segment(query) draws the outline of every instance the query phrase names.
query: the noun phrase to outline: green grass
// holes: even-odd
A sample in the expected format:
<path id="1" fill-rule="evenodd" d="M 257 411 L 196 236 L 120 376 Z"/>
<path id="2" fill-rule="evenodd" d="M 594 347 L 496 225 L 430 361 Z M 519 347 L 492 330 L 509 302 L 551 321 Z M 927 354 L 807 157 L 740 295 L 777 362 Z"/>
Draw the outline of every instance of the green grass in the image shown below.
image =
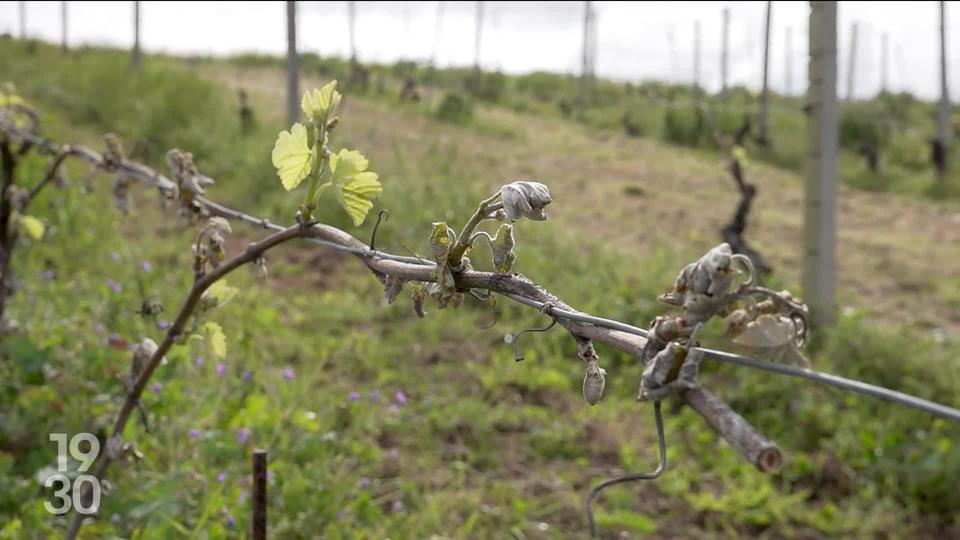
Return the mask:
<path id="1" fill-rule="evenodd" d="M 201 341 L 174 348 L 153 379 L 163 386 L 144 395 L 154 431 L 133 420 L 124 434 L 146 454 L 143 463 L 112 466 L 102 518 L 85 528 L 90 537 L 243 538 L 249 518 L 249 454 L 256 445 L 270 451 L 270 531 L 277 538 L 318 535 L 330 538 L 514 537 L 553 538 L 586 536 L 582 502 L 588 487 L 613 470 L 650 470 L 655 465 L 655 434 L 649 409 L 633 402 L 642 369 L 633 358 L 601 347 L 601 364 L 608 370 L 607 397 L 595 408 L 582 402 L 574 341 L 560 330 L 522 337 L 526 361 L 516 364 L 501 335 L 544 322 L 534 311 L 501 300 L 493 311 L 471 302 L 455 311 L 429 306 L 427 319 L 416 319 L 405 292 L 394 305 L 385 305 L 379 283 L 357 262 L 321 249 L 290 245 L 269 256 L 270 280 L 264 285 L 243 269 L 228 279 L 241 295 L 212 315 L 228 335 L 228 355 L 220 376 Z M 955 532 L 960 429 L 922 414 L 866 398 L 728 366 L 708 366 L 704 378 L 722 397 L 781 446 L 787 459 L 783 472 L 769 477 L 754 470 L 687 408 L 665 406 L 670 466 L 657 482 L 613 488 L 600 498 L 598 520 L 605 535 L 651 533 L 665 537 L 791 537 L 811 528 L 831 537 L 920 537 Z M 48 223 L 47 238 L 18 247 L 14 267 L 21 284 L 8 312 L 21 329 L 0 345 L 0 473 L 0 530 L 14 537 L 60 535 L 65 522 L 44 512 L 38 474 L 57 463 L 49 432 L 107 432 L 123 394 L 117 375 L 128 368 L 129 353 L 106 345 L 110 333 L 130 341 L 163 335 L 153 322 L 133 315 L 142 300 L 137 281 L 173 315 L 191 280 L 189 247 L 194 229 L 158 207 L 154 192 L 139 191 L 136 215 L 125 218 L 110 208 L 109 178 L 99 176 L 84 190 L 87 168 L 73 163 L 69 188 L 47 190 L 32 211 Z M 126 142 L 150 140 L 149 162 L 161 168 L 166 148 L 175 146 L 194 152 L 202 171 L 217 179 L 212 197 L 289 222 L 299 201 L 280 190 L 268 157 L 279 126 L 275 115 L 263 113 L 253 133 L 241 134 L 232 91 L 195 73 L 215 65 L 185 66 L 174 59 L 147 57 L 142 74 L 131 73 L 121 52 L 79 51 L 64 59 L 50 46 L 28 56 L 19 43 L 0 42 L 0 69 L 43 114 L 45 135 L 99 147 L 99 133 L 114 130 Z M 363 150 L 386 187 L 380 204 L 393 212 L 377 241 L 395 252 L 426 252 L 431 221 L 446 220 L 459 229 L 478 201 L 505 179 L 490 177 L 498 155 L 476 160 L 433 118 L 429 104 L 405 106 L 348 94 L 336 144 Z M 664 244 L 649 252 L 631 253 L 578 231 L 572 219 L 518 224 L 518 270 L 545 285 L 579 309 L 643 325 L 663 309 L 653 301 L 684 263 L 677 249 Z M 823 368 L 958 406 L 960 346 L 906 333 L 882 333 L 852 314 L 823 338 L 815 363 Z M 453 128 L 454 132 L 527 144 L 487 117 L 479 124 Z M 343 213 L 329 199 L 318 213 L 323 220 L 351 231 Z M 389 111 L 403 122 L 351 123 L 352 115 Z M 32 156 L 19 172 L 24 183 L 35 181 L 45 162 Z M 236 225 L 237 249 L 262 233 Z M 483 248 L 472 255 L 476 266 L 490 268 Z M 119 294 L 109 291 L 107 278 L 123 286 Z M 719 328 L 712 327 L 709 339 L 719 345 Z M 369 223 L 354 234 L 368 238 Z"/>

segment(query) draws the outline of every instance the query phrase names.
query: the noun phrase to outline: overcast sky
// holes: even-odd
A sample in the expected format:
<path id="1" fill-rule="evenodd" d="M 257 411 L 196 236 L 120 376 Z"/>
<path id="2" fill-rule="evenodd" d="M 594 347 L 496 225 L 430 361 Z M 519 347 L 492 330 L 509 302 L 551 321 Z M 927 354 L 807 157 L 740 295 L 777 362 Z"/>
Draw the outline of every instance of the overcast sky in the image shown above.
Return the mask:
<path id="1" fill-rule="evenodd" d="M 701 25 L 701 82 L 710 89 L 719 89 L 722 9 L 730 7 L 730 83 L 758 87 L 761 79 L 764 2 L 594 2 L 599 35 L 596 68 L 600 76 L 629 80 L 650 79 L 689 82 L 693 79 L 695 22 Z M 839 2 L 839 92 L 846 95 L 852 22 L 859 23 L 853 92 L 860 98 L 875 94 L 881 87 L 881 42 L 883 33 L 889 33 L 888 87 L 894 91 L 907 90 L 929 99 L 939 95 L 938 2 Z M 225 54 L 250 51 L 279 54 L 285 51 L 285 2 L 142 2 L 142 43 L 147 50 L 180 53 Z M 391 61 L 403 58 L 427 61 L 435 54 L 439 66 L 473 64 L 477 2 L 356 2 L 357 47 L 362 60 Z M 579 73 L 582 42 L 583 2 L 485 2 L 480 61 L 485 68 L 517 73 L 539 70 Z M 803 92 L 806 74 L 808 2 L 773 2 L 770 83 L 782 92 L 791 76 L 793 93 Z M 128 46 L 133 38 L 133 2 L 67 2 L 69 14 L 68 42 Z M 349 55 L 347 2 L 300 2 L 298 40 L 301 50 L 326 55 Z M 60 41 L 60 2 L 27 2 L 26 35 L 53 41 Z M 947 18 L 951 95 L 960 98 L 960 41 L 948 33 L 955 27 L 960 33 L 960 6 L 948 1 Z M 0 31 L 19 35 L 19 1 L 0 2 Z M 786 68 L 788 28 L 792 36 L 790 74 Z"/>

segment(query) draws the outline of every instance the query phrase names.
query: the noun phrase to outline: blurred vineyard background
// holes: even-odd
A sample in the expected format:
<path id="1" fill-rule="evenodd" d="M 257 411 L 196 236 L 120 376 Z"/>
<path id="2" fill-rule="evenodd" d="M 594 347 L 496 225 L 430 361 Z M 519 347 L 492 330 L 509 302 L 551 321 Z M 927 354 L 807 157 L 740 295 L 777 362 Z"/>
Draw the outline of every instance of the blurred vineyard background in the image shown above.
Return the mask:
<path id="1" fill-rule="evenodd" d="M 230 279 L 242 292 L 216 315 L 229 339 L 228 359 L 217 363 L 196 343 L 174 348 L 144 399 L 154 430 L 132 421 L 125 434 L 146 454 L 143 463 L 114 467 L 101 518 L 83 528 L 83 538 L 243 538 L 249 521 L 249 451 L 256 446 L 269 448 L 271 537 L 382 538 L 562 538 L 587 536 L 581 504 L 589 485 L 618 472 L 652 469 L 657 437 L 646 410 L 633 402 L 643 367 L 633 358 L 602 347 L 608 394 L 596 408 L 583 403 L 574 342 L 559 330 L 524 340 L 525 362 L 516 363 L 502 335 L 541 321 L 532 311 L 502 301 L 494 309 L 472 303 L 417 319 L 406 296 L 387 306 L 380 287 L 353 258 L 300 244 L 270 257 L 268 283 L 247 275 Z M 385 250 L 425 255 L 431 221 L 465 222 L 479 200 L 510 179 L 533 178 L 549 183 L 554 199 L 546 224 L 518 228 L 518 271 L 544 284 L 578 309 L 644 326 L 664 308 L 655 302 L 683 266 L 715 243 L 740 198 L 726 168 L 727 147 L 747 118 L 754 122 L 758 96 L 755 85 L 732 85 L 722 94 L 688 82 L 620 82 L 595 76 L 585 93 L 578 76 L 544 72 L 519 74 L 406 60 L 379 63 L 310 52 L 299 53 L 300 86 L 306 90 L 337 78 L 345 93 L 339 140 L 363 149 L 386 188 L 378 204 L 392 213 L 377 235 Z M 745 462 L 684 406 L 665 406 L 670 468 L 660 480 L 610 489 L 600 504 L 599 524 L 606 537 L 692 538 L 947 538 L 960 536 L 960 428 L 916 411 L 764 373 L 710 364 L 702 375 L 726 401 L 780 445 L 787 458 L 781 473 L 764 475 Z M 160 206 L 155 194 L 137 189 L 133 217 L 110 209 L 110 178 L 71 162 L 65 188 L 45 190 L 35 212 L 47 225 L 46 237 L 18 251 L 14 267 L 19 286 L 7 312 L 16 327 L 0 340 L 0 538 L 44 538 L 62 535 L 66 522 L 45 512 L 43 479 L 57 467 L 49 432 L 106 432 L 124 391 L 116 375 L 128 369 L 129 353 L 110 344 L 157 335 L 191 281 L 190 228 Z M 905 92 L 885 91 L 841 104 L 839 119 L 838 315 L 835 324 L 814 335 L 813 366 L 960 407 L 960 183 L 956 145 L 949 146 L 946 172 L 938 174 L 930 155 L 938 105 Z M 167 148 L 189 149 L 204 173 L 216 179 L 213 198 L 286 223 L 296 207 L 280 190 L 269 152 L 286 121 L 285 59 L 270 54 L 179 55 L 144 52 L 136 71 L 127 49 L 0 37 L 0 76 L 41 112 L 43 135 L 100 148 L 102 132 L 116 132 L 134 158 L 161 169 Z M 746 136 L 747 177 L 758 189 L 747 236 L 775 269 L 766 284 L 800 291 L 805 99 L 772 92 L 769 101 L 769 142 Z M 321 219 L 368 239 L 370 223 L 356 231 L 331 202 L 318 212 Z M 47 162 L 32 155 L 17 172 L 28 186 L 42 175 Z M 155 321 L 134 314 L 147 298 L 168 307 Z M 259 233 L 237 227 L 227 251 L 238 252 Z M 719 327 L 709 327 L 706 345 L 726 347 Z"/>

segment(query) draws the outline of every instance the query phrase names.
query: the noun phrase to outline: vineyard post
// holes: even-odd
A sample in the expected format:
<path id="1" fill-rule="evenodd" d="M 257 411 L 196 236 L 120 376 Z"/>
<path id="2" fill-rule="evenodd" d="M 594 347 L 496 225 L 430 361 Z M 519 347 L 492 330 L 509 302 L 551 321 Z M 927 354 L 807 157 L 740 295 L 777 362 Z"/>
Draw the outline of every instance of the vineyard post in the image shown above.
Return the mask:
<path id="1" fill-rule="evenodd" d="M 287 121 L 291 124 L 297 121 L 299 114 L 299 102 L 298 61 L 296 37 L 296 1 L 288 0 L 286 4 L 287 52 Z"/>
<path id="2" fill-rule="evenodd" d="M 948 87 L 947 54 L 946 31 L 945 2 L 941 0 L 939 3 L 939 30 L 940 52 L 940 88 L 941 92 L 937 120 L 937 139 L 940 143 L 945 154 L 949 144 L 949 131 L 950 101 Z"/>
<path id="3" fill-rule="evenodd" d="M 824 328 L 833 321 L 835 280 L 837 142 L 837 1 L 812 1 L 809 22 L 809 58 L 807 104 L 807 145 L 804 211 L 804 233 L 803 282 L 804 295 L 811 312 L 811 321 L 814 327 Z"/>
<path id="4" fill-rule="evenodd" d="M 591 1 L 585 1 L 584 5 L 583 34 L 581 72 L 577 98 L 578 120 L 583 121 L 584 117 L 584 113 L 587 103 L 588 82 L 590 61 L 589 62 L 590 37 Z"/>
<path id="5" fill-rule="evenodd" d="M 68 50 L 68 7 L 66 1 L 61 1 L 61 48 L 61 52 L 65 54 Z"/>
<path id="6" fill-rule="evenodd" d="M 772 2 L 768 0 L 766 3 L 764 41 L 763 65 L 762 72 L 762 88 L 759 105 L 757 142 L 764 147 L 768 144 L 768 119 L 769 91 L 768 87 L 769 55 Z"/>
<path id="7" fill-rule="evenodd" d="M 700 62 L 701 54 L 700 48 L 701 40 L 701 25 L 700 20 L 695 20 L 694 25 L 694 47 L 693 70 L 693 89 L 695 95 L 699 95 L 701 86 L 701 66 Z"/>
<path id="8" fill-rule="evenodd" d="M 476 73 L 479 74 L 480 70 L 481 46 L 484 12 L 484 1 L 476 1 L 475 34 L 475 55 L 474 68 Z"/>
<path id="9" fill-rule="evenodd" d="M 357 62 L 357 54 L 355 29 L 356 11 L 356 1 L 348 1 L 348 22 L 349 34 L 350 54 L 351 62 Z"/>
<path id="10" fill-rule="evenodd" d="M 722 14 L 722 32 L 721 55 L 721 96 L 726 98 L 728 77 L 728 48 L 730 11 L 728 7 L 724 7 Z"/>
<path id="11" fill-rule="evenodd" d="M 881 93 L 887 93 L 888 91 L 888 32 L 883 32 L 881 40 Z"/>
<path id="12" fill-rule="evenodd" d="M 784 96 L 791 96 L 793 92 L 793 26 L 787 26 L 785 33 L 785 58 L 784 81 Z"/>
<path id="13" fill-rule="evenodd" d="M 132 51 L 132 65 L 135 70 L 140 69 L 141 59 L 141 50 L 140 41 L 141 25 L 140 2 L 135 0 L 134 5 L 134 43 Z"/>
<path id="14" fill-rule="evenodd" d="M 857 51 L 858 23 L 854 22 L 851 25 L 850 47 L 848 55 L 848 71 L 847 76 L 846 99 L 848 102 L 854 99 L 855 84 Z"/>
<path id="15" fill-rule="evenodd" d="M 26 2 L 22 0 L 18 2 L 18 6 L 20 38 L 22 40 L 26 40 Z"/>
<path id="16" fill-rule="evenodd" d="M 435 19 L 435 33 L 430 65 L 435 68 L 436 66 L 438 53 L 439 51 L 444 9 L 444 2 L 440 1 L 437 4 L 437 9 Z"/>

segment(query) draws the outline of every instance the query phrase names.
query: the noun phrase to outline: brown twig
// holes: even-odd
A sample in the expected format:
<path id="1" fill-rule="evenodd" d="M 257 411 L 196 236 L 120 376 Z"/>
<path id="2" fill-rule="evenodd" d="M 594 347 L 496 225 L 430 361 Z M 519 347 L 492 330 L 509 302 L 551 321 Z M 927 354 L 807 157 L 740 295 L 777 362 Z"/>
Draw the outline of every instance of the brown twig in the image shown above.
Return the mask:
<path id="1" fill-rule="evenodd" d="M 251 525 L 251 531 L 253 540 L 266 540 L 267 536 L 267 499 L 266 495 L 267 487 L 267 451 L 264 449 L 255 449 L 252 456 L 253 468 L 252 472 L 253 478 L 252 512 Z"/>
<path id="2" fill-rule="evenodd" d="M 129 418 L 150 378 L 178 337 L 184 330 L 189 319 L 193 313 L 203 294 L 214 283 L 242 265 L 253 262 L 268 250 L 287 241 L 307 235 L 308 228 L 296 225 L 270 235 L 257 242 L 250 244 L 244 252 L 231 258 L 209 273 L 204 275 L 195 281 L 178 313 L 175 321 L 169 329 L 157 350 L 139 373 L 126 398 L 112 430 L 111 437 L 122 435 Z M 107 453 L 103 451 L 98 458 L 93 476 L 101 481 L 111 460 Z M 65 539 L 73 540 L 79 531 L 84 516 L 76 512 L 72 517 Z"/>
<path id="3" fill-rule="evenodd" d="M 56 178 L 57 173 L 64 160 L 70 155 L 70 145 L 64 145 L 54 159 L 49 167 L 45 176 L 35 187 L 31 189 L 25 201 L 25 206 L 29 204 L 49 182 Z"/>

